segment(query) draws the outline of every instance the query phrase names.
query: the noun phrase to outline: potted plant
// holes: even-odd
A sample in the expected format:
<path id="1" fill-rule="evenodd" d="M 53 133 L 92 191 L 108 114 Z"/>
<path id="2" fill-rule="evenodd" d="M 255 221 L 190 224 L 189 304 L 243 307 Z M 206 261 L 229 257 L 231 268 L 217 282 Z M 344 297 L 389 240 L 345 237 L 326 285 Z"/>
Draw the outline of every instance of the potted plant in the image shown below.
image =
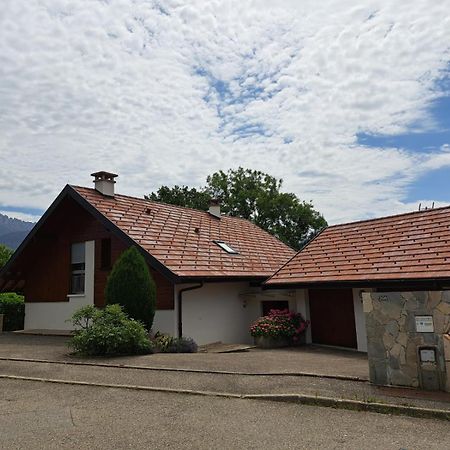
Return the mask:
<path id="1" fill-rule="evenodd" d="M 297 344 L 301 342 L 301 339 L 309 323 L 305 321 L 301 314 L 292 312 L 286 309 L 282 310 L 271 309 L 267 316 L 261 317 L 251 325 L 250 332 L 254 339 L 257 346 L 261 348 L 279 348 Z"/>

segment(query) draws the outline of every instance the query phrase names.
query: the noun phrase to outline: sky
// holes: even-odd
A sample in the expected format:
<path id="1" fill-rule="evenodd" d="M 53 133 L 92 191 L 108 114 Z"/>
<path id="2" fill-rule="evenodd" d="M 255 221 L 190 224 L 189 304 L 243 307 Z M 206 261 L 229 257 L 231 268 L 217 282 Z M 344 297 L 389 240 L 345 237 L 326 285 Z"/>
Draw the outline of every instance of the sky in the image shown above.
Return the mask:
<path id="1" fill-rule="evenodd" d="M 163 185 L 201 186 L 209 173 L 240 167 L 262 170 L 284 180 L 283 189 L 313 203 L 331 224 L 417 210 L 419 206 L 442 206 L 450 203 L 450 0 L 358 0 L 276 0 L 203 0 L 2 0 L 0 15 L 0 212 L 23 219 L 37 219 L 67 183 L 92 187 L 91 173 L 102 169 L 118 173 L 117 192 L 141 197 Z"/>

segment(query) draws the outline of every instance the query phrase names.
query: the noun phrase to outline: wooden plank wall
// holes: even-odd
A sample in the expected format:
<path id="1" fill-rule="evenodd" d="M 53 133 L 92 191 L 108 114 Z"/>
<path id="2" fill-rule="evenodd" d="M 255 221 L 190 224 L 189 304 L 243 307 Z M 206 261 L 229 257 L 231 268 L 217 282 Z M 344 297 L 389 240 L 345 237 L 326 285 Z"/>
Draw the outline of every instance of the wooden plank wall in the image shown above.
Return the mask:
<path id="1" fill-rule="evenodd" d="M 70 248 L 72 243 L 95 240 L 95 276 L 94 301 L 96 306 L 105 306 L 104 291 L 110 270 L 101 268 L 101 239 L 111 238 L 111 256 L 112 265 L 127 247 L 123 241 L 114 235 L 72 199 L 64 199 L 24 251 L 15 265 L 17 270 L 23 273 L 25 278 L 24 294 L 27 302 L 52 302 L 67 301 L 70 285 Z M 157 309 L 174 309 L 174 285 L 158 272 L 149 267 L 157 287 Z"/>

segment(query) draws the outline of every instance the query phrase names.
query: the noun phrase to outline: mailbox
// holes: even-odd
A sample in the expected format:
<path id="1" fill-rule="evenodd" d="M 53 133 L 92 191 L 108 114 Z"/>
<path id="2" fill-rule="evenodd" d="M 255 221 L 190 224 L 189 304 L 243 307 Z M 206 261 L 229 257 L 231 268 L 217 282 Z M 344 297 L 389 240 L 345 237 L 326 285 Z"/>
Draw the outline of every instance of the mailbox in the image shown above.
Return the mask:
<path id="1" fill-rule="evenodd" d="M 438 363 L 438 349 L 434 346 L 422 346 L 418 348 L 419 375 L 420 387 L 425 390 L 438 390 L 442 389 L 441 382 L 441 375 Z"/>

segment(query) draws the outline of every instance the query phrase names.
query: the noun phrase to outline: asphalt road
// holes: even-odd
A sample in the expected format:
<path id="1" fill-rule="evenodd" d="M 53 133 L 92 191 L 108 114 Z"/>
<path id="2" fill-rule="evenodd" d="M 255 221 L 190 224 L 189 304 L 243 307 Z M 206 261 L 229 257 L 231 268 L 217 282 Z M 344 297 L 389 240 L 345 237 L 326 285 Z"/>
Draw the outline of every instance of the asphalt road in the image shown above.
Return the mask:
<path id="1" fill-rule="evenodd" d="M 354 449 L 449 449 L 450 427 L 448 422 L 332 409 L 326 408 L 257 401 L 181 395 L 84 386 L 54 385 L 45 383 L 2 379 L 0 383 L 0 449 L 124 449 L 131 448 L 182 449 L 331 449 L 335 448 Z"/>

